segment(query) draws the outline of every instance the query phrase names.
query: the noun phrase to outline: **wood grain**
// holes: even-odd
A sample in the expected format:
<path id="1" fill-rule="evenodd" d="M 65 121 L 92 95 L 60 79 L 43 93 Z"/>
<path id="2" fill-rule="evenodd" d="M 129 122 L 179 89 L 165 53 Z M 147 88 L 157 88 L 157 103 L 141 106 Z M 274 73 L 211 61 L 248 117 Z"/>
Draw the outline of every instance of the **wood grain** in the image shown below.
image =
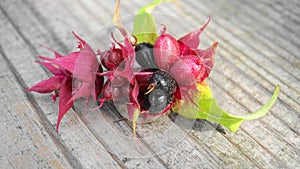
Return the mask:
<path id="1" fill-rule="evenodd" d="M 256 110 L 269 99 L 277 83 L 281 86 L 280 97 L 269 113 L 262 119 L 244 122 L 239 130 L 234 134 L 226 130 L 226 135 L 216 132 L 212 126 L 207 124 L 203 128 L 199 127 L 202 123 L 197 121 L 192 129 L 174 124 L 168 116 L 164 116 L 149 124 L 138 126 L 139 147 L 132 134 L 132 125 L 127 121 L 113 122 L 121 117 L 114 107 L 106 105 L 103 109 L 84 114 L 83 102 L 77 102 L 72 110 L 63 118 L 59 132 L 55 132 L 58 105 L 52 103 L 49 96 L 25 92 L 26 88 L 50 76 L 49 72 L 34 62 L 39 55 L 53 56 L 51 52 L 41 48 L 40 44 L 46 45 L 64 54 L 74 51 L 76 42 L 70 31 L 75 31 L 86 40 L 91 40 L 98 38 L 102 48 L 107 42 L 96 34 L 90 39 L 91 35 L 111 22 L 115 1 L 71 0 L 37 0 L 2 0 L 0 4 L 0 97 L 2 101 L 0 105 L 2 111 L 0 123 L 1 129 L 0 166 L 4 168 L 297 168 L 300 164 L 300 127 L 299 123 L 300 101 L 300 50 L 299 33 L 300 27 L 299 2 L 295 0 L 279 1 L 258 0 L 254 3 L 244 0 L 222 0 L 184 1 L 180 7 L 167 2 L 160 6 L 155 11 L 177 16 L 179 20 L 173 20 L 171 24 L 177 25 L 167 30 L 179 36 L 192 29 L 190 23 L 196 28 L 201 26 L 210 15 L 213 19 L 203 35 L 202 47 L 208 47 L 212 41 L 219 41 L 218 53 L 214 69 L 209 80 L 219 104 L 228 112 L 234 114 L 245 114 Z M 121 15 L 126 16 L 133 15 L 139 8 L 152 1 L 133 1 L 121 1 Z M 181 24 L 183 19 L 188 24 Z M 169 131 L 169 136 L 165 135 Z"/>

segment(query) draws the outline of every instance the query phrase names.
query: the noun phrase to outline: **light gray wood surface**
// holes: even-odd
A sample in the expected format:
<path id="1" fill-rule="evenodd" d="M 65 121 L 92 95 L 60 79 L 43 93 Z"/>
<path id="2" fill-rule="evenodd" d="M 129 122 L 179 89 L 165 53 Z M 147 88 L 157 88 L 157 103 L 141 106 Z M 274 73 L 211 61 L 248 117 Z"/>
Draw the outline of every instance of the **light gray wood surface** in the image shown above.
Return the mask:
<path id="1" fill-rule="evenodd" d="M 75 51 L 76 41 L 70 31 L 74 31 L 87 40 L 99 39 L 100 44 L 106 41 L 98 37 L 100 29 L 111 23 L 115 1 L 77 0 L 0 0 L 0 105 L 1 111 L 0 118 L 0 168 L 299 168 L 300 164 L 300 114 L 300 40 L 300 15 L 299 11 L 300 3 L 296 0 L 280 1 L 256 0 L 255 2 L 244 0 L 223 0 L 181 1 L 182 6 L 166 3 L 158 7 L 156 11 L 177 19 L 166 21 L 165 25 L 172 24 L 167 30 L 179 36 L 203 25 L 211 15 L 212 20 L 202 37 L 204 40 L 201 46 L 206 47 L 213 41 L 219 42 L 215 66 L 209 81 L 220 106 L 232 114 L 245 114 L 256 110 L 270 98 L 277 83 L 282 87 L 278 101 L 266 116 L 258 120 L 244 122 L 236 133 L 226 130 L 226 135 L 216 132 L 212 126 L 208 125 L 201 132 L 196 126 L 192 129 L 175 124 L 165 115 L 152 123 L 138 126 L 138 136 L 145 138 L 140 141 L 141 152 L 132 136 L 132 125 L 126 121 L 112 122 L 121 118 L 109 104 L 100 111 L 96 111 L 84 116 L 81 102 L 76 103 L 63 119 L 58 133 L 55 132 L 58 105 L 47 95 L 26 92 L 25 89 L 50 76 L 49 72 L 34 62 L 39 55 L 54 56 L 39 44 L 43 44 L 63 54 Z M 138 9 L 151 1 L 123 1 L 121 3 L 121 14 L 130 18 Z M 173 133 L 163 133 L 169 130 Z"/>

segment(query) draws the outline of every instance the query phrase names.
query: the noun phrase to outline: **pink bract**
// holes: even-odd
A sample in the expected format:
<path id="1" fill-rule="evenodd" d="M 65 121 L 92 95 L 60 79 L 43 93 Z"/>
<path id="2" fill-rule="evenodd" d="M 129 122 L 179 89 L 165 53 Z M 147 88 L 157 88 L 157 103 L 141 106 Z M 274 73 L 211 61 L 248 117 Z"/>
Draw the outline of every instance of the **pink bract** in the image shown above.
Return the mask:
<path id="1" fill-rule="evenodd" d="M 97 61 L 95 53 L 89 45 L 76 34 L 73 31 L 73 35 L 79 40 L 78 48 L 81 50 L 78 52 L 73 52 L 65 56 L 63 56 L 57 52 L 50 49 L 49 50 L 53 51 L 55 55 L 55 58 L 50 58 L 43 56 L 38 57 L 49 62 L 38 62 L 49 70 L 54 76 L 50 78 L 40 82 L 31 87 L 26 90 L 29 91 L 33 91 L 41 93 L 50 93 L 54 91 L 56 95 L 50 95 L 55 102 L 56 97 L 59 96 L 59 109 L 58 118 L 56 126 L 56 131 L 58 131 L 59 125 L 61 120 L 66 113 L 72 106 L 74 101 L 80 97 L 84 97 L 89 98 L 91 95 L 93 100 L 96 100 L 100 93 L 102 88 L 103 82 L 103 77 L 96 77 L 96 72 L 102 72 L 102 68 Z M 81 83 L 73 89 L 72 82 L 73 78 Z"/>

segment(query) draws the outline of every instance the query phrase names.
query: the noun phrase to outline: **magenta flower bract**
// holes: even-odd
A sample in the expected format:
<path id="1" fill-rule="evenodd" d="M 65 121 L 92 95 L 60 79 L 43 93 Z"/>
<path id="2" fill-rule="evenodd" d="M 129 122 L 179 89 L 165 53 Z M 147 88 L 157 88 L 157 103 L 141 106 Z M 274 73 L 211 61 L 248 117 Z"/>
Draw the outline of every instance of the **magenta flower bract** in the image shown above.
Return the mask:
<path id="1" fill-rule="evenodd" d="M 59 95 L 59 109 L 58 118 L 56 126 L 56 131 L 58 131 L 59 125 L 62 118 L 66 113 L 72 106 L 74 101 L 79 98 L 84 97 L 90 99 L 90 95 L 94 101 L 95 101 L 101 92 L 103 81 L 103 77 L 96 76 L 96 73 L 102 72 L 102 68 L 99 64 L 96 57 L 95 53 L 89 45 L 77 35 L 73 32 L 74 36 L 80 41 L 78 47 L 81 51 L 71 53 L 65 56 L 63 56 L 57 52 L 50 49 L 49 50 L 53 51 L 55 55 L 55 58 L 50 58 L 43 56 L 38 57 L 49 62 L 37 62 L 46 67 L 54 76 L 42 81 L 27 89 L 27 91 L 33 91 L 41 93 L 50 93 L 54 91 L 56 95 L 51 95 L 54 102 Z M 73 77 L 78 82 L 76 86 L 72 86 Z"/>
<path id="2" fill-rule="evenodd" d="M 200 44 L 200 36 L 201 34 L 205 29 L 208 25 L 210 21 L 210 17 L 208 20 L 201 28 L 189 33 L 182 37 L 178 39 L 179 45 L 180 45 L 181 57 L 184 57 L 190 55 L 196 55 L 201 61 L 204 65 L 205 67 L 205 71 L 199 82 L 201 82 L 205 80 L 209 75 L 214 63 L 214 59 L 215 51 L 218 45 L 218 42 L 214 42 L 210 47 L 204 50 L 200 49 L 197 49 Z"/>

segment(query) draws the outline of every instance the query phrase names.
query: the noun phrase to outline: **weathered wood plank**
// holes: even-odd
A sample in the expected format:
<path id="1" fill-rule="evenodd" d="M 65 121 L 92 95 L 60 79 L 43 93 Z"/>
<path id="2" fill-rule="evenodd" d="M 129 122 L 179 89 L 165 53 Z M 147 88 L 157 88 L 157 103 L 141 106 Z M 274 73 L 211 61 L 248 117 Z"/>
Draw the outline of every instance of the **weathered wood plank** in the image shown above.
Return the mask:
<path id="1" fill-rule="evenodd" d="M 1 168 L 70 168 L 72 167 L 62 151 L 47 132 L 41 122 L 41 120 L 32 104 L 28 99 L 24 93 L 24 88 L 20 84 L 9 68 L 9 64 L 5 60 L 1 53 L 0 55 L 0 97 L 1 101 L 0 106 L 1 110 L 0 119 L 0 138 L 1 142 L 0 149 L 0 160 Z"/>
<path id="2" fill-rule="evenodd" d="M 244 1 L 247 6 L 253 11 L 255 11 L 255 15 L 260 16 L 268 17 L 271 22 L 275 23 L 279 26 L 272 29 L 277 30 L 284 29 L 285 33 L 278 31 L 277 33 L 281 34 L 284 37 L 286 37 L 286 40 L 294 42 L 296 42 L 295 46 L 299 46 L 297 39 L 299 36 L 298 32 L 300 31 L 300 26 L 294 21 L 298 20 L 295 18 L 295 14 L 291 13 L 295 8 L 287 8 L 287 6 L 282 5 L 280 6 L 286 8 L 279 11 L 274 8 L 273 9 L 271 5 L 267 5 L 263 3 L 251 3 L 251 4 Z M 289 5 L 289 2 L 284 3 Z M 292 27 L 289 25 L 293 24 L 293 26 Z M 286 34 L 289 34 L 287 37 Z M 269 23 L 265 23 L 263 24 L 267 24 Z M 292 36 L 288 36 L 290 35 L 294 35 Z M 299 15 L 299 10 L 298 13 Z"/>
<path id="3" fill-rule="evenodd" d="M 295 5 L 292 1 L 288 1 L 284 3 L 283 1 L 272 2 L 264 0 L 261 0 L 259 4 L 264 8 L 268 8 L 268 12 L 270 12 L 272 13 L 270 16 L 274 13 L 278 13 L 282 15 L 286 21 L 286 19 L 293 20 L 291 21 L 298 25 L 300 22 L 299 12 L 296 7 L 295 9 Z"/>
<path id="4" fill-rule="evenodd" d="M 46 71 L 36 64 L 32 64 L 38 54 L 51 54 L 38 46 L 43 43 L 65 54 L 74 49 L 74 40 L 70 33 L 72 29 L 87 39 L 89 35 L 98 30 L 100 25 L 110 23 L 113 12 L 114 2 L 86 1 L 77 0 L 53 1 L 48 0 L 38 1 L 29 0 L 24 2 L 14 1 L 1 1 L 0 21 L 9 25 L 1 24 L 0 33 L 0 41 L 2 52 L 15 70 L 13 72 L 15 77 L 4 77 L 19 89 L 19 93 L 32 102 L 33 106 L 25 110 L 40 117 L 43 125 L 35 124 L 46 129 L 45 133 L 50 136 L 50 143 L 44 144 L 53 144 L 57 147 L 54 151 L 63 158 L 52 157 L 63 161 L 62 164 L 67 167 L 74 166 L 86 168 L 108 167 L 149 168 L 181 168 L 189 166 L 191 168 L 214 168 L 218 167 L 235 168 L 294 168 L 299 166 L 300 130 L 298 123 L 299 119 L 299 78 L 300 72 L 298 32 L 299 16 L 295 6 L 299 5 L 297 1 L 286 4 L 278 1 L 274 4 L 265 0 L 258 1 L 254 4 L 238 1 L 224 1 L 220 0 L 196 2 L 192 1 L 185 1 L 183 8 L 174 7 L 171 3 L 158 7 L 158 11 L 179 16 L 202 25 L 210 14 L 213 19 L 205 34 L 208 38 L 220 42 L 216 65 L 223 65 L 214 68 L 214 72 L 210 79 L 211 84 L 220 104 L 231 113 L 254 111 L 270 97 L 275 85 L 279 83 L 282 87 L 279 100 L 268 115 L 257 121 L 245 122 L 237 133 L 229 133 L 225 136 L 216 132 L 208 125 L 199 132 L 196 127 L 183 141 L 159 142 L 160 133 L 172 124 L 167 117 L 163 117 L 152 123 L 138 128 L 138 135 L 144 138 L 141 143 L 145 154 L 140 154 L 132 137 L 132 131 L 131 124 L 125 121 L 114 123 L 120 116 L 116 114 L 111 114 L 112 108 L 89 113 L 85 122 L 81 111 L 77 108 L 69 112 L 63 120 L 59 134 L 54 133 L 54 127 L 56 120 L 57 105 L 53 105 L 48 97 L 35 94 L 24 95 L 20 90 L 48 77 Z M 125 15 L 131 14 L 151 0 L 142 2 L 138 1 L 121 1 L 121 13 Z M 189 26 L 177 24 L 176 28 L 169 30 L 173 33 L 181 33 L 182 29 L 190 30 Z M 182 134 L 188 131 L 178 126 L 172 127 Z M 171 150 L 161 153 L 168 144 L 174 146 Z M 126 157 L 126 153 L 145 158 L 141 159 Z M 146 139 L 151 135 L 158 137 L 156 141 Z M 116 134 L 128 136 L 128 138 L 117 137 Z M 77 103 L 77 107 L 84 107 Z M 180 22 L 174 21 L 174 25 Z M 210 45 L 204 42 L 204 46 Z M 52 154 L 52 150 L 46 153 Z M 8 163 L 5 165 L 15 166 Z M 0 163 L 3 161 L 1 156 Z"/>
<path id="5" fill-rule="evenodd" d="M 261 20 L 260 19 L 261 23 L 255 19 L 257 14 L 259 16 L 260 11 L 254 12 L 250 13 L 242 14 L 238 15 L 237 19 L 234 19 L 233 22 L 238 21 L 245 21 L 247 22 L 240 22 L 245 26 L 243 26 L 252 36 L 248 36 L 244 33 L 242 37 L 249 38 L 250 42 L 253 36 L 258 39 L 260 39 L 263 41 L 267 41 L 267 43 L 260 44 L 260 40 L 256 43 L 250 44 L 248 45 L 255 47 L 262 53 L 266 52 L 265 56 L 270 59 L 270 63 L 274 62 L 278 64 L 278 66 L 282 67 L 297 79 L 299 80 L 299 68 L 292 65 L 296 64 L 292 62 L 291 58 L 296 58 L 299 53 L 299 50 L 295 50 L 295 52 L 283 54 L 279 54 L 285 50 L 292 51 L 291 49 L 296 46 L 297 47 L 299 43 L 293 43 L 289 45 L 282 46 L 278 48 L 278 47 L 282 40 L 284 42 L 289 41 L 292 37 L 299 36 L 293 32 L 288 32 L 282 33 L 286 28 L 288 23 L 292 24 L 294 22 L 290 20 L 284 20 L 285 23 L 277 23 L 283 19 L 279 19 L 283 16 L 273 15 L 271 14 L 263 15 L 259 18 L 268 18 L 267 21 Z M 273 31 L 272 36 L 266 36 L 265 30 L 269 30 Z M 263 47 L 267 45 L 271 47 L 268 48 L 273 50 L 268 50 Z M 249 10 L 258 9 L 252 6 Z M 256 23 L 255 30 L 251 29 Z M 236 6 L 240 5 L 239 3 L 235 3 Z M 272 54 L 274 53 L 278 54 L 279 56 Z M 267 5 L 264 9 L 268 9 Z M 229 11 L 226 15 L 230 15 Z M 298 26 L 294 25 L 293 28 Z M 254 31 L 256 33 L 250 33 Z M 267 22 L 270 20 L 272 22 Z M 276 25 L 275 27 L 271 25 Z M 299 58 L 297 60 L 299 63 Z M 245 18 L 248 17 L 248 19 Z M 249 6 L 251 5 L 246 5 Z"/>
<path id="6" fill-rule="evenodd" d="M 229 44 L 224 44 L 224 49 L 229 50 L 231 50 L 226 60 L 231 61 L 229 62 L 235 63 L 234 66 L 239 67 L 243 67 L 245 68 L 240 68 L 240 70 L 244 70 L 248 72 L 249 76 L 249 77 L 253 78 L 253 82 L 255 85 L 255 81 L 258 81 L 258 79 L 262 79 L 261 80 L 260 86 L 261 84 L 265 89 L 266 90 L 271 92 L 273 87 L 277 80 L 273 78 L 269 80 L 265 78 L 269 74 L 265 72 L 264 71 L 261 67 L 254 63 L 247 58 L 252 56 L 247 56 L 244 52 L 238 51 Z M 278 85 L 279 83 L 282 87 L 282 92 L 281 94 L 283 102 L 284 103 L 288 105 L 292 105 L 293 108 L 294 106 L 294 110 L 297 110 L 299 106 L 297 102 L 296 103 L 294 99 L 290 99 L 290 93 L 296 97 L 287 85 L 277 82 Z M 235 59 L 233 59 L 232 55 L 236 55 L 239 56 Z M 295 126 L 296 128 L 295 123 L 291 122 L 286 122 L 288 123 L 295 124 L 292 126 Z M 292 113 L 296 116 L 295 112 Z M 263 71 L 264 73 L 263 75 L 261 74 Z M 233 36 L 229 37 L 227 38 L 233 38 L 231 37 Z M 243 77 L 246 78 L 247 76 Z"/>
<path id="7" fill-rule="evenodd" d="M 227 136 L 228 139 L 232 141 L 232 143 L 237 145 L 243 151 L 250 156 L 250 157 L 254 162 L 259 164 L 260 167 L 265 168 L 270 168 L 271 166 L 275 168 L 280 168 L 286 166 L 285 161 L 283 161 L 275 154 L 271 151 L 264 145 L 272 145 L 276 140 L 282 143 L 280 146 L 289 151 L 295 156 L 297 156 L 296 152 L 292 149 L 295 147 L 291 146 L 285 147 L 285 144 L 290 144 L 284 141 L 283 137 L 274 138 L 270 139 L 265 138 L 269 135 L 261 131 L 273 132 L 265 123 L 261 124 L 261 121 L 264 121 L 265 118 L 270 119 L 274 122 L 278 119 L 271 117 L 267 115 L 262 120 L 256 121 L 244 122 L 240 130 L 236 133 L 229 133 Z M 228 90 L 225 100 L 220 100 L 225 102 L 225 106 L 222 106 L 231 113 L 237 114 L 245 112 L 254 111 L 257 104 L 252 101 L 251 93 L 247 93 L 242 89 L 241 89 L 234 84 L 232 84 L 232 80 L 227 79 L 225 86 L 219 85 L 223 90 Z M 218 80 L 218 76 L 214 76 L 213 81 L 218 84 L 223 84 L 223 81 Z M 286 128 L 282 123 L 281 126 L 289 132 L 289 128 Z M 277 134 L 273 134 L 269 136 L 273 137 Z M 270 143 L 261 143 L 266 141 Z"/>
<path id="8" fill-rule="evenodd" d="M 257 26 L 258 30 L 256 31 L 259 31 L 269 39 L 275 44 L 281 45 L 283 51 L 288 45 L 290 53 L 297 54 L 298 52 L 297 47 L 299 47 L 299 44 L 297 42 L 297 37 L 299 37 L 296 32 L 289 30 L 295 28 L 296 30 L 300 27 L 296 24 L 295 23 L 293 27 L 293 28 L 287 26 L 287 21 L 291 24 L 293 24 L 289 19 L 290 18 L 284 18 L 281 13 L 277 13 L 274 11 L 270 10 L 268 5 L 264 10 L 259 10 L 257 9 L 262 9 L 261 6 L 262 8 L 261 2 L 257 4 L 259 6 L 255 7 L 256 4 L 249 4 L 251 3 L 245 2 L 246 6 L 245 4 L 243 8 L 244 10 L 244 14 L 247 14 L 249 19 L 254 21 L 256 20 L 258 24 Z M 232 5 L 237 4 L 238 6 L 239 2 L 237 1 L 233 1 Z M 269 14 L 265 11 L 269 11 L 273 12 L 273 14 Z M 239 14 L 243 15 L 243 12 Z M 268 30 L 269 31 L 264 31 L 264 30 Z M 264 18 L 269 18 L 267 19 Z"/>
<path id="9" fill-rule="evenodd" d="M 253 46 L 255 48 L 260 47 L 260 51 L 263 53 L 266 53 L 267 58 L 271 58 L 272 62 L 278 63 L 283 66 L 287 69 L 291 69 L 290 73 L 295 74 L 296 78 L 299 71 L 293 71 L 293 69 L 299 69 L 295 67 L 295 63 L 299 63 L 299 59 L 296 57 L 299 52 L 298 48 L 292 43 L 288 43 L 289 37 L 294 35 L 287 34 L 283 37 L 278 35 L 280 33 L 284 31 L 279 25 L 275 27 L 271 25 L 278 25 L 273 21 L 268 20 L 264 21 L 261 19 L 256 21 L 255 12 L 251 12 L 247 5 L 242 5 L 234 1 L 230 1 L 230 3 L 227 3 L 222 6 L 211 7 L 217 3 L 210 2 L 206 3 L 211 5 L 210 9 L 212 14 L 217 18 L 227 18 L 225 19 L 218 19 L 223 23 L 234 26 L 234 28 L 240 28 L 238 29 L 234 29 L 233 33 L 238 34 L 242 38 L 246 39 L 250 42 L 251 39 L 257 39 L 255 43 L 248 43 L 245 41 L 249 46 Z M 245 7 L 245 11 L 239 10 L 240 5 L 244 9 Z M 248 32 L 246 33 L 240 32 L 239 29 Z M 208 8 L 203 8 L 204 11 L 208 11 Z M 267 16 L 263 16 L 259 18 L 267 18 Z M 273 53 L 280 55 L 281 57 L 277 58 L 279 57 Z M 225 10 L 229 8 L 229 6 L 231 10 Z M 239 33 L 235 33 L 235 31 L 239 31 Z M 290 64 L 291 66 L 284 66 Z M 281 61 L 284 57 L 285 60 Z M 271 35 L 270 32 L 274 32 Z"/>
<path id="10" fill-rule="evenodd" d="M 245 132 L 254 142 L 256 144 L 255 149 L 245 150 L 250 152 L 254 150 L 255 154 L 256 155 L 252 158 L 258 160 L 267 156 L 267 153 L 271 155 L 274 159 L 278 159 L 274 162 L 268 163 L 274 165 L 277 163 L 282 165 L 286 165 L 283 157 L 292 158 L 296 157 L 299 155 L 295 149 L 295 146 L 292 145 L 290 139 L 297 138 L 293 132 L 282 123 L 276 122 L 275 129 L 279 128 L 286 133 L 290 131 L 291 135 L 286 142 L 285 137 L 279 136 L 282 134 L 274 131 L 275 130 L 270 128 L 268 123 L 273 122 L 279 121 L 277 119 L 269 115 L 258 121 L 245 122 L 242 126 L 241 130 Z M 228 92 L 235 100 L 231 99 L 230 97 L 226 99 L 228 104 L 225 108 L 231 111 L 238 110 L 235 112 L 248 112 L 255 109 L 256 105 L 255 102 L 251 101 L 253 98 L 246 96 L 251 95 L 238 88 L 231 82 L 233 81 L 227 81 L 225 86 L 229 86 L 230 92 Z M 255 152 L 260 149 L 260 146 L 265 152 L 259 153 Z M 276 143 L 276 145 L 279 145 L 275 148 L 267 146 L 272 145 Z M 243 149 L 248 146 L 243 146 L 242 144 L 237 144 Z M 286 150 L 285 151 L 284 155 L 280 155 L 282 149 Z M 232 138 L 234 142 L 236 141 L 235 136 Z M 296 163 L 290 165 L 294 166 Z M 244 92 L 246 94 L 240 94 Z M 252 143 L 248 145 L 253 145 Z M 281 158 L 277 157 L 281 156 Z M 267 133 L 274 133 L 270 134 Z M 278 148 L 281 147 L 281 149 Z"/>
<path id="11" fill-rule="evenodd" d="M 250 73 L 247 74 L 249 79 L 258 80 L 262 81 L 262 83 L 261 84 L 257 84 L 261 89 L 259 90 L 263 90 L 267 91 L 270 90 L 275 87 L 274 86 L 268 82 L 263 82 L 266 80 L 260 76 L 257 72 L 253 72 L 253 69 L 249 69 L 249 67 L 239 60 L 233 60 L 229 58 L 233 55 L 231 54 L 233 53 L 226 51 L 223 52 L 229 57 L 223 60 L 227 61 L 226 62 L 230 63 L 231 66 L 238 71 L 243 70 L 245 70 Z M 285 120 L 287 119 L 283 118 L 289 116 L 289 118 L 295 118 L 297 115 L 297 107 L 289 106 L 292 105 L 297 105 L 297 104 L 290 101 L 289 100 L 289 103 L 283 93 L 282 95 L 280 95 L 283 97 L 278 100 L 281 102 L 282 106 L 284 106 L 282 111 L 285 112 L 286 110 L 284 109 L 288 108 L 290 112 L 286 112 L 286 114 L 279 113 L 279 112 L 274 115 L 282 118 L 279 118 L 288 125 L 290 125 L 292 128 L 297 127 L 295 123 L 296 121 Z M 244 77 L 246 76 L 245 74 L 243 78 L 239 75 L 237 75 L 237 78 L 235 78 L 228 76 L 230 79 L 234 80 L 236 84 L 239 84 L 239 80 L 241 79 L 245 79 L 247 80 L 245 81 L 249 81 L 248 83 L 254 83 L 249 80 L 248 80 Z M 245 89 L 249 91 L 249 93 L 254 92 L 249 89 Z M 238 55 L 242 57 L 243 54 L 237 53 Z M 239 66 L 234 66 L 237 65 Z"/>
<path id="12" fill-rule="evenodd" d="M 96 144 L 94 143 L 96 139 L 84 126 L 80 126 L 80 121 L 74 112 L 71 111 L 67 116 L 66 120 L 63 120 L 61 129 L 59 134 L 56 134 L 54 128 L 56 120 L 57 105 L 49 105 L 50 99 L 43 96 L 33 94 L 28 94 L 38 110 L 39 115 L 43 117 L 47 121 L 43 121 L 44 125 L 55 139 L 57 145 L 63 149 L 66 158 L 73 159 L 71 167 L 78 168 L 86 167 L 85 168 L 111 167 L 116 168 L 122 166 L 121 162 L 118 164 L 102 145 Z M 1 45 L 2 51 L 6 56 L 10 63 L 10 66 L 14 67 L 15 73 L 20 80 L 21 78 L 23 90 L 28 86 L 31 86 L 38 81 L 42 79 L 46 79 L 48 77 L 38 64 L 32 64 L 35 60 L 31 51 L 32 47 L 30 44 L 26 44 L 17 27 L 10 22 L 3 13 L 3 5 L 5 5 L 3 1 L 1 1 L 1 22 L 6 23 L 1 26 Z M 11 10 L 7 5 L 5 10 Z"/>
<path id="13" fill-rule="evenodd" d="M 288 123 L 285 123 L 286 120 L 282 121 L 281 119 L 284 115 L 279 117 L 277 117 L 276 112 L 275 117 L 273 113 L 272 116 L 268 114 L 266 117 L 271 117 L 276 119 L 276 120 L 281 122 L 281 125 L 278 125 L 278 123 L 274 123 L 274 121 L 269 121 L 269 123 L 267 119 L 268 125 L 272 126 L 272 128 L 276 130 L 281 134 L 283 138 L 287 136 L 288 135 L 285 134 L 290 133 L 288 138 L 290 138 L 289 140 L 293 142 L 297 140 L 291 138 L 296 137 L 298 132 L 294 130 L 293 126 L 289 127 Z M 266 94 L 261 93 L 260 89 L 253 91 L 248 89 L 252 87 L 241 87 L 244 86 L 251 86 L 251 81 L 244 77 L 239 75 L 234 76 L 236 77 L 232 77 L 228 76 L 228 80 L 233 81 L 233 82 L 235 86 L 239 86 L 242 91 L 242 93 L 244 93 L 248 95 L 253 95 L 250 93 L 259 92 L 260 94 L 259 98 L 260 97 L 265 97 L 266 100 Z M 287 110 L 287 109 L 281 101 L 278 102 L 281 103 L 274 106 L 277 107 L 271 110 L 273 111 L 277 110 L 277 111 L 282 113 L 283 112 L 290 111 L 285 116 L 287 117 L 290 113 L 292 115 L 287 119 L 291 118 L 295 118 L 296 114 L 295 114 L 294 110 Z M 242 65 L 242 63 L 238 62 L 233 63 L 226 60 L 230 69 L 236 69 L 236 71 L 245 70 L 247 70 L 247 66 L 239 66 L 242 68 L 239 68 L 233 65 Z M 223 56 L 232 56 L 232 54 L 226 51 L 223 52 Z M 231 74 L 232 71 L 228 71 L 227 75 L 228 74 Z M 250 107 L 252 111 L 253 109 L 254 111 L 255 107 Z M 252 73 L 250 73 L 248 78 L 250 78 Z M 271 84 L 269 88 L 272 88 Z M 243 83 L 240 82 L 242 79 Z M 246 72 L 251 72 L 250 70 Z M 246 98 L 242 100 L 247 100 Z M 252 99 L 256 99 L 254 98 L 252 97 Z M 224 69 L 227 70 L 229 69 Z M 236 99 L 239 100 L 241 99 Z"/>

